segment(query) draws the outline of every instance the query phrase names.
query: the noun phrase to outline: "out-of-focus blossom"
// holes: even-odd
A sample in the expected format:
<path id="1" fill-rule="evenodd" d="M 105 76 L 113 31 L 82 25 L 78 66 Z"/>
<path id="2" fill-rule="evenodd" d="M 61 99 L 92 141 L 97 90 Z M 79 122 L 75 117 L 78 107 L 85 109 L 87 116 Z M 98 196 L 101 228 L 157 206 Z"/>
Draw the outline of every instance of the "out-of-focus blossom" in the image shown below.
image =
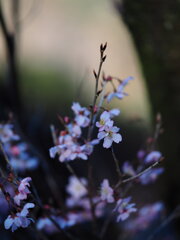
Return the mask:
<path id="1" fill-rule="evenodd" d="M 97 139 L 95 139 L 91 141 L 86 143 L 83 145 L 81 147 L 84 153 L 88 155 L 92 155 L 91 154 L 93 151 L 95 145 L 99 144 L 99 140 Z"/>
<path id="2" fill-rule="evenodd" d="M 10 141 L 15 141 L 19 140 L 19 136 L 15 134 L 14 133 L 12 129 L 13 129 L 13 125 L 9 124 L 0 124 L 0 140 L 2 143 L 6 143 Z"/>
<path id="3" fill-rule="evenodd" d="M 90 121 L 89 116 L 90 116 L 90 112 L 87 108 L 83 107 L 81 107 L 79 103 L 75 102 L 77 103 L 74 102 L 72 106 L 72 109 L 75 115 L 75 120 L 77 124 L 81 127 L 87 127 L 89 125 Z"/>
<path id="4" fill-rule="evenodd" d="M 119 115 L 120 114 L 120 110 L 118 109 L 113 109 L 109 111 L 110 117 L 111 118 L 112 118 Z"/>
<path id="5" fill-rule="evenodd" d="M 157 202 L 153 204 L 146 205 L 140 209 L 139 208 L 138 215 L 135 219 L 130 220 L 125 226 L 125 229 L 132 232 L 133 233 L 142 230 L 146 229 L 153 221 L 159 218 L 159 217 L 162 213 L 164 209 L 164 204 L 161 202 Z"/>
<path id="6" fill-rule="evenodd" d="M 20 201 L 26 199 L 27 199 L 27 195 L 31 193 L 28 188 L 29 186 L 30 188 L 30 184 L 29 183 L 32 179 L 30 177 L 26 177 L 28 178 L 24 178 L 23 181 L 22 179 L 18 187 L 18 192 L 14 197 L 14 201 L 18 206 L 20 205 Z"/>
<path id="7" fill-rule="evenodd" d="M 36 206 L 32 203 L 29 203 L 25 204 L 25 205 L 21 211 L 21 212 L 16 213 L 16 215 L 9 215 L 5 221 L 4 224 L 5 229 L 10 229 L 11 227 L 11 231 L 14 232 L 17 228 L 21 227 L 24 228 L 28 227 L 32 220 L 33 222 L 33 219 L 32 218 L 28 218 L 27 215 L 29 214 L 29 210 L 30 208 L 34 208 Z"/>
<path id="8" fill-rule="evenodd" d="M 101 193 L 101 200 L 106 201 L 109 203 L 113 203 L 114 202 L 114 198 L 113 196 L 114 192 L 112 188 L 110 187 L 109 183 L 110 182 L 106 179 L 105 178 L 101 184 L 100 195 Z"/>
<path id="9" fill-rule="evenodd" d="M 132 165 L 128 162 L 124 162 L 123 167 L 122 165 L 122 170 L 123 174 L 127 175 L 132 176 L 136 175 L 136 173 Z"/>
<path id="10" fill-rule="evenodd" d="M 72 137 L 79 138 L 80 137 L 82 133 L 81 129 L 79 125 L 75 123 L 69 123 L 67 126 L 69 132 Z"/>
<path id="11" fill-rule="evenodd" d="M 148 164 L 151 163 L 157 162 L 162 156 L 162 154 L 158 151 L 153 151 L 151 152 L 145 157 L 144 162 Z"/>
<path id="12" fill-rule="evenodd" d="M 99 140 L 104 139 L 103 146 L 105 148 L 110 148 L 113 142 L 118 143 L 122 141 L 122 137 L 121 134 L 117 133 L 119 130 L 119 128 L 115 126 L 113 126 L 113 120 L 111 126 L 106 126 L 105 131 L 99 132 L 98 134 L 98 138 Z"/>
<path id="13" fill-rule="evenodd" d="M 101 114 L 100 119 L 100 121 L 98 122 L 96 122 L 96 127 L 98 127 L 100 132 L 103 131 L 104 131 L 105 127 L 107 126 L 111 126 L 113 125 L 113 121 L 111 120 L 110 119 L 110 113 L 106 111 L 105 111 Z"/>
<path id="14" fill-rule="evenodd" d="M 87 194 L 87 190 L 85 186 L 87 186 L 87 180 L 84 178 L 77 179 L 75 176 L 71 176 L 70 178 L 69 176 L 69 182 L 66 188 L 66 190 L 73 198 L 78 199 L 79 199 Z"/>
<path id="15" fill-rule="evenodd" d="M 118 223 L 119 221 L 123 221 L 127 219 L 130 215 L 132 213 L 137 211 L 137 209 L 135 207 L 135 203 L 133 203 L 129 204 L 129 203 L 131 199 L 131 197 L 127 197 L 129 198 L 121 199 L 118 200 L 115 208 L 114 211 L 117 211 L 119 215 L 118 215 L 117 219 Z"/>
<path id="16" fill-rule="evenodd" d="M 143 174 L 139 177 L 139 182 L 140 180 L 141 184 L 145 185 L 151 183 L 153 183 L 158 177 L 158 176 L 164 172 L 164 169 L 162 168 L 156 168 L 149 170 L 149 171 Z"/>
<path id="17" fill-rule="evenodd" d="M 4 149 L 7 154 L 10 161 L 10 163 L 13 169 L 18 172 L 24 172 L 27 170 L 33 170 L 37 168 L 39 164 L 39 161 L 37 157 L 33 156 L 32 157 L 28 148 L 28 144 L 27 144 L 23 142 L 19 142 L 21 143 L 13 144 L 7 143 L 4 145 Z"/>
<path id="18" fill-rule="evenodd" d="M 125 79 L 120 83 L 120 84 L 115 92 L 111 93 L 107 96 L 107 102 L 109 102 L 114 98 L 122 99 L 126 96 L 128 95 L 128 94 L 124 92 L 124 88 L 129 82 L 129 81 L 133 79 L 133 77 L 129 77 Z"/>

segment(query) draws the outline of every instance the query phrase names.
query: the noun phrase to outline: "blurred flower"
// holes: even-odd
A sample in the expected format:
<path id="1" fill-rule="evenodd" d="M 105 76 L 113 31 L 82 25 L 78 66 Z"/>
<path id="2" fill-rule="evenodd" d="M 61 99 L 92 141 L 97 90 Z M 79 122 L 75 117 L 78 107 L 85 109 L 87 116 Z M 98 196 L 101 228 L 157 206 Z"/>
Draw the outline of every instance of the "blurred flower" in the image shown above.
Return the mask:
<path id="1" fill-rule="evenodd" d="M 144 162 L 147 163 L 152 163 L 156 162 L 161 158 L 162 154 L 158 151 L 153 151 L 151 152 L 145 157 Z"/>
<path id="2" fill-rule="evenodd" d="M 13 125 L 9 124 L 0 124 L 0 140 L 2 143 L 6 143 L 10 141 L 15 141 L 19 140 L 19 136 L 15 134 L 14 133 L 12 129 L 13 127 Z"/>
<path id="3" fill-rule="evenodd" d="M 29 187 L 30 187 L 29 181 L 33 180 L 29 177 L 26 177 L 28 178 L 24 178 L 23 181 L 22 179 L 18 187 L 18 192 L 14 197 L 14 201 L 18 206 L 20 205 L 20 201 L 26 199 L 27 199 L 27 195 L 31 193 L 28 188 Z"/>
<path id="4" fill-rule="evenodd" d="M 117 221 L 123 221 L 127 219 L 132 212 L 136 212 L 138 210 L 134 207 L 135 205 L 135 203 L 133 203 L 129 204 L 129 202 L 131 199 L 131 197 L 127 197 L 129 198 L 121 199 L 118 200 L 115 208 L 114 211 L 117 211 L 119 214 L 117 218 Z"/>
<path id="5" fill-rule="evenodd" d="M 109 102 L 114 98 L 123 99 L 125 95 L 126 97 L 128 94 L 124 92 L 124 88 L 129 82 L 129 81 L 133 79 L 133 77 L 129 77 L 125 79 L 120 83 L 120 84 L 115 92 L 111 93 L 107 96 L 107 101 Z"/>
<path id="6" fill-rule="evenodd" d="M 79 103 L 75 103 L 75 101 L 72 106 L 72 109 L 75 115 L 75 120 L 78 125 L 82 127 L 87 127 L 89 125 L 90 121 L 89 116 L 90 116 L 90 112 L 87 108 L 83 107 L 81 107 Z"/>
<path id="7" fill-rule="evenodd" d="M 101 188 L 100 190 L 101 196 L 101 200 L 105 201 L 103 200 L 105 200 L 109 203 L 113 203 L 114 201 L 113 193 L 114 195 L 114 193 L 112 188 L 110 187 L 109 183 L 110 182 L 106 179 L 105 178 L 101 184 Z"/>
<path id="8" fill-rule="evenodd" d="M 87 186 L 87 180 L 84 178 L 77 179 L 75 176 L 70 176 L 69 179 L 69 183 L 66 188 L 66 190 L 73 198 L 78 199 L 79 199 L 87 194 L 87 190 L 85 186 Z"/>
<path id="9" fill-rule="evenodd" d="M 122 170 L 123 174 L 131 176 L 137 175 L 136 174 L 135 170 L 134 170 L 132 165 L 128 162 L 124 162 L 123 167 L 122 165 Z"/>
<path id="10" fill-rule="evenodd" d="M 36 206 L 32 203 L 27 203 L 19 213 L 16 213 L 16 215 L 9 215 L 5 221 L 4 224 L 5 229 L 7 229 L 11 228 L 12 233 L 13 232 L 19 227 L 25 228 L 29 226 L 29 225 L 33 219 L 31 218 L 27 218 L 27 216 L 29 213 L 29 208 L 33 208 Z"/>
<path id="11" fill-rule="evenodd" d="M 158 177 L 158 176 L 164 172 L 164 169 L 162 168 L 155 168 L 153 169 L 152 169 L 145 173 L 140 176 L 139 179 L 141 183 L 141 184 L 145 185 L 151 183 L 153 183 Z"/>
<path id="12" fill-rule="evenodd" d="M 138 212 L 138 216 L 134 219 L 130 220 L 125 226 L 125 229 L 129 231 L 135 232 L 146 229 L 154 220 L 158 218 L 163 211 L 164 209 L 164 204 L 161 202 L 157 202 L 153 204 L 146 205 L 139 210 Z"/>
<path id="13" fill-rule="evenodd" d="M 111 118 L 112 118 L 119 115 L 120 114 L 120 110 L 118 109 L 113 109 L 109 111 L 110 117 Z"/>

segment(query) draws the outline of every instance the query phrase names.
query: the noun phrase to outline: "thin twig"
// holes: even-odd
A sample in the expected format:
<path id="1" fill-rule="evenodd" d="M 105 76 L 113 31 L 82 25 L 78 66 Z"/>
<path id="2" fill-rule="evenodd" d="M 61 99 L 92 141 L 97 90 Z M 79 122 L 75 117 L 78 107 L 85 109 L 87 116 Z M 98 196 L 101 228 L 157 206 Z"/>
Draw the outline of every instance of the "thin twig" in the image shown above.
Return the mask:
<path id="1" fill-rule="evenodd" d="M 153 168 L 160 164 L 162 162 L 163 158 L 160 159 L 160 160 L 154 163 L 150 166 L 141 172 L 136 175 L 126 179 L 120 181 L 115 185 L 115 189 L 119 187 L 121 184 L 125 184 L 126 183 L 134 180 L 138 178 L 142 175 L 148 172 Z"/>
<path id="2" fill-rule="evenodd" d="M 100 61 L 97 75 L 94 70 L 94 73 L 96 82 L 95 86 L 95 90 L 94 97 L 93 101 L 91 114 L 89 127 L 88 132 L 87 138 L 89 142 L 90 141 L 93 128 L 93 127 L 94 109 L 96 105 L 96 103 L 98 96 L 98 85 L 101 72 L 102 66 L 106 58 L 106 56 L 104 56 L 104 52 L 106 48 L 107 44 L 103 45 L 105 46 L 101 45 L 100 48 Z"/>
<path id="3" fill-rule="evenodd" d="M 116 157 L 113 146 L 111 148 L 113 159 L 115 163 L 117 173 L 119 178 L 119 182 L 120 182 L 122 178 L 122 174 L 120 170 L 118 159 Z"/>

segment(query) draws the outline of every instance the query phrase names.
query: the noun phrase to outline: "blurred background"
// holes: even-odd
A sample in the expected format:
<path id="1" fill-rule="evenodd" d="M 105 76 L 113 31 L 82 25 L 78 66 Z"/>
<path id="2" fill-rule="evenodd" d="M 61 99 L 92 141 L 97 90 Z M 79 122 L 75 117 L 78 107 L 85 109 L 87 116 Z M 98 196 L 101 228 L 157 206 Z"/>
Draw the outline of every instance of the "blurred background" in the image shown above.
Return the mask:
<path id="1" fill-rule="evenodd" d="M 134 159 L 138 150 L 142 148 L 145 144 L 147 137 L 152 136 L 155 125 L 155 116 L 159 111 L 162 116 L 164 133 L 159 140 L 159 149 L 165 157 L 164 165 L 165 171 L 156 184 L 140 189 L 141 195 L 134 193 L 136 202 L 142 203 L 163 200 L 167 207 L 168 214 L 179 204 L 180 196 L 179 164 L 180 146 L 179 132 L 180 128 L 180 70 L 179 66 L 180 54 L 179 42 L 180 38 L 180 1 L 155 0 L 98 0 L 80 0 L 76 1 L 70 0 L 0 0 L 0 104 L 1 110 L 0 117 L 3 122 L 9 118 L 9 113 L 12 112 L 16 123 L 29 143 L 35 148 L 39 155 L 45 157 L 57 181 L 61 181 L 60 188 L 63 188 L 68 173 L 64 166 L 59 167 L 58 161 L 49 159 L 48 150 L 53 145 L 49 125 L 54 124 L 58 129 L 62 127 L 58 121 L 57 115 L 72 115 L 70 107 L 73 101 L 79 101 L 83 105 L 88 106 L 92 101 L 95 82 L 92 71 L 98 67 L 99 59 L 99 47 L 101 43 L 108 43 L 107 52 L 107 59 L 103 68 L 104 74 L 125 78 L 129 76 L 134 76 L 135 80 L 128 85 L 126 91 L 130 95 L 122 101 L 114 101 L 112 106 L 122 110 L 118 120 L 124 140 L 120 147 L 116 148 L 117 154 L 122 161 Z M 101 181 L 103 177 L 108 176 L 113 179 L 113 172 L 108 161 L 112 153 L 102 153 L 100 148 L 96 150 L 100 160 L 94 174 L 97 182 Z M 73 166 L 81 176 L 85 168 L 83 162 Z M 172 224 L 172 234 L 178 234 L 178 220 Z M 36 183 L 40 181 L 39 170 L 33 174 Z M 41 190 L 45 197 L 45 201 L 49 201 L 47 194 L 42 188 Z M 100 176 L 98 172 L 103 163 L 104 167 Z M 180 239 L 176 237 L 166 239 Z"/>

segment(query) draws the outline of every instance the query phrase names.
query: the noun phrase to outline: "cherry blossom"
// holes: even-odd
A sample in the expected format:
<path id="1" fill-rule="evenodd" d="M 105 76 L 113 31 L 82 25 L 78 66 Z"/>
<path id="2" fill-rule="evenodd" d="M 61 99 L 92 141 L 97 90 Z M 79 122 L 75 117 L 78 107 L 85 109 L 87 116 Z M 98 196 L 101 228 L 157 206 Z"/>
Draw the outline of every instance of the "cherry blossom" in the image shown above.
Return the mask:
<path id="1" fill-rule="evenodd" d="M 101 195 L 101 199 L 104 201 L 105 199 L 108 203 L 112 203 L 114 202 L 114 198 L 113 196 L 114 192 L 112 188 L 110 187 L 109 183 L 110 182 L 106 179 L 105 178 L 101 184 L 101 188 L 100 191 Z"/>
<path id="2" fill-rule="evenodd" d="M 123 99 L 125 95 L 126 97 L 128 94 L 124 92 L 124 88 L 129 82 L 129 81 L 133 79 L 133 77 L 129 77 L 125 79 L 120 83 L 120 84 L 115 92 L 111 93 L 107 96 L 107 102 L 109 102 L 114 98 Z"/>
<path id="3" fill-rule="evenodd" d="M 73 198 L 78 199 L 79 199 L 87 194 L 87 190 L 85 186 L 87 186 L 87 180 L 84 178 L 77 179 L 75 176 L 71 176 L 70 178 L 69 176 L 69 183 L 66 188 L 66 190 Z"/>
<path id="4" fill-rule="evenodd" d="M 136 173 L 132 165 L 128 162 L 124 162 L 123 167 L 122 165 L 122 170 L 125 175 L 133 176 L 137 174 Z"/>
<path id="5" fill-rule="evenodd" d="M 147 163 L 153 163 L 159 160 L 162 156 L 162 154 L 158 151 L 153 151 L 151 152 L 145 157 L 144 162 Z"/>
<path id="6" fill-rule="evenodd" d="M 74 102 L 72 106 L 72 109 L 75 114 L 75 120 L 78 125 L 82 127 L 86 127 L 88 126 L 90 121 L 89 116 L 90 116 L 90 112 L 87 108 L 83 107 L 81 107 L 79 103 L 75 102 L 77 103 Z"/>
<path id="7" fill-rule="evenodd" d="M 152 183 L 157 180 L 158 176 L 164 172 L 164 169 L 162 168 L 156 168 L 152 169 L 147 172 L 143 174 L 139 177 L 139 182 L 140 180 L 141 184 L 145 185 L 151 183 Z"/>
<path id="8" fill-rule="evenodd" d="M 9 124 L 0 124 L 0 140 L 2 143 L 6 143 L 10 141 L 15 141 L 19 140 L 19 136 L 15 134 L 14 133 L 12 129 L 13 127 L 13 125 Z"/>
<path id="9" fill-rule="evenodd" d="M 14 232 L 17 228 L 21 227 L 24 228 L 28 227 L 31 222 L 31 221 L 35 221 L 31 218 L 27 218 L 28 213 L 29 215 L 29 210 L 30 208 L 34 208 L 35 207 L 34 203 L 29 203 L 25 204 L 25 205 L 21 211 L 22 212 L 19 212 L 13 215 L 9 215 L 5 221 L 4 224 L 5 229 L 7 229 L 11 228 L 11 231 Z"/>
<path id="10" fill-rule="evenodd" d="M 117 211 L 119 215 L 118 215 L 117 219 L 118 223 L 119 221 L 123 221 L 127 219 L 130 215 L 132 213 L 137 211 L 138 210 L 134 207 L 135 205 L 135 203 L 133 203 L 129 204 L 129 203 L 131 199 L 131 197 L 127 197 L 129 198 L 120 199 L 118 200 L 115 208 L 114 211 Z"/>
<path id="11" fill-rule="evenodd" d="M 114 121 L 110 120 L 110 113 L 106 111 L 105 111 L 101 114 L 100 119 L 100 121 L 98 122 L 96 122 L 96 127 L 100 128 L 99 129 L 99 131 L 104 131 L 104 130 L 106 126 L 110 126 L 114 123 L 112 122 Z"/>
<path id="12" fill-rule="evenodd" d="M 103 146 L 105 148 L 110 148 L 113 142 L 114 142 L 118 143 L 122 141 L 122 137 L 121 134 L 117 133 L 119 130 L 119 128 L 115 126 L 113 126 L 113 120 L 111 126 L 106 127 L 104 131 L 98 133 L 98 138 L 99 140 L 104 139 Z"/>
<path id="13" fill-rule="evenodd" d="M 140 209 L 139 208 L 138 215 L 135 219 L 130 220 L 125 226 L 125 229 L 132 232 L 133 233 L 142 230 L 146 229 L 151 223 L 161 215 L 164 209 L 164 204 L 161 202 L 157 202 L 155 203 L 146 205 Z"/>
<path id="14" fill-rule="evenodd" d="M 33 180 L 29 177 L 26 177 L 28 178 L 24 178 L 23 181 L 22 179 L 18 187 L 18 192 L 14 197 L 14 201 L 18 206 L 20 205 L 20 201 L 26 199 L 27 199 L 27 195 L 31 193 L 28 188 L 29 187 L 30 187 L 29 181 Z"/>

